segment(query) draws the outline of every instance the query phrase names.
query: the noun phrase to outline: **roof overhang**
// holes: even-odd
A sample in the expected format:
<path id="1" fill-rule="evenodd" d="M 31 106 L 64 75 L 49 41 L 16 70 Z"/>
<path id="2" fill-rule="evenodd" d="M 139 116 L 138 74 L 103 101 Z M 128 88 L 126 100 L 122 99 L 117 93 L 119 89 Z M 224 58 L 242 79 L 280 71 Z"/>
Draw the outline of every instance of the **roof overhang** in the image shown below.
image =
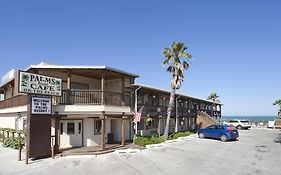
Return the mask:
<path id="1" fill-rule="evenodd" d="M 172 93 L 170 91 L 159 88 L 153 87 L 148 85 L 140 84 L 132 84 L 131 86 L 134 88 L 142 87 L 139 89 L 146 89 L 159 92 L 167 94 L 168 94 Z M 190 98 L 196 100 L 204 101 L 209 103 L 213 103 L 215 102 L 208 100 L 204 99 L 191 96 L 179 93 L 176 93 L 177 96 L 180 96 Z M 222 105 L 224 104 L 218 103 L 214 103 L 220 105 Z"/>

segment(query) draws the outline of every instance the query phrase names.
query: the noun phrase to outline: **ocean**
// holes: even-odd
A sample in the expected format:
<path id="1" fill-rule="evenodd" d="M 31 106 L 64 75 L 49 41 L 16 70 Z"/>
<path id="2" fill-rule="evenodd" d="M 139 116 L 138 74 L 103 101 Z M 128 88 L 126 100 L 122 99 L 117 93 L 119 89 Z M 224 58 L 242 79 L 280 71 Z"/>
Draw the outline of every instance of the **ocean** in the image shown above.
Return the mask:
<path id="1" fill-rule="evenodd" d="M 271 121 L 279 118 L 277 117 L 279 116 L 222 116 L 222 120 L 226 120 L 239 119 L 254 121 Z"/>

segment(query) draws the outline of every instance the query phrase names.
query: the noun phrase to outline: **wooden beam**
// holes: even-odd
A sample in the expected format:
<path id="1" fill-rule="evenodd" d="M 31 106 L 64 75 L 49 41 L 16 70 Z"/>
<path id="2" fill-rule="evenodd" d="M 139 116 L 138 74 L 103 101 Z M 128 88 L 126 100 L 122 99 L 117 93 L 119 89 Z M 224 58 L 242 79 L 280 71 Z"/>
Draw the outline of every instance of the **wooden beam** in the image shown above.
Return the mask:
<path id="1" fill-rule="evenodd" d="M 122 136 L 121 145 L 124 146 L 125 146 L 125 125 L 126 117 L 124 116 L 124 112 L 122 115 Z"/>
<path id="2" fill-rule="evenodd" d="M 125 77 L 122 77 L 121 82 L 121 87 L 122 95 L 121 93 L 122 102 L 122 106 L 125 106 L 125 95 L 124 97 L 125 89 L 124 91 L 125 87 Z"/>
<path id="3" fill-rule="evenodd" d="M 67 96 L 66 103 L 69 104 L 70 104 L 70 99 L 71 91 L 70 93 L 71 87 L 71 74 L 72 73 L 68 72 L 67 77 Z"/>
<path id="4" fill-rule="evenodd" d="M 105 123 L 105 113 L 103 110 L 101 118 L 101 142 L 100 147 L 101 145 L 101 150 L 104 150 L 105 148 L 105 126 L 106 128 Z"/>
<path id="5" fill-rule="evenodd" d="M 102 75 L 101 82 L 101 105 L 104 105 L 105 103 L 104 93 L 105 89 L 105 73 L 102 73 L 101 77 Z"/>
<path id="6" fill-rule="evenodd" d="M 60 119 L 58 113 L 59 112 L 55 112 L 55 153 L 58 153 L 59 151 L 59 146 L 60 132 L 60 128 L 61 130 L 60 125 Z"/>

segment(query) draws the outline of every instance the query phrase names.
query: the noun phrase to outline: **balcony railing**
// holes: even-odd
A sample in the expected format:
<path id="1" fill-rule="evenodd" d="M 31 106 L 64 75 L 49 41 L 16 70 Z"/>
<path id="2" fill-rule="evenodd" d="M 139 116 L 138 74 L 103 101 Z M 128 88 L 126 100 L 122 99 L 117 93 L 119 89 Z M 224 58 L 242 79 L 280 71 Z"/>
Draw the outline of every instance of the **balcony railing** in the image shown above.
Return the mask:
<path id="1" fill-rule="evenodd" d="M 130 106 L 130 96 L 129 94 L 125 94 L 105 91 L 104 93 L 101 90 L 64 90 L 62 91 L 62 95 L 61 97 L 57 97 L 56 102 L 58 104 L 64 104 L 68 105 L 77 104 L 84 104 L 101 105 L 105 105 L 124 106 Z M 104 94 L 104 98 L 103 99 L 103 94 Z"/>
<path id="2" fill-rule="evenodd" d="M 27 96 L 25 95 L 20 95 L 10 98 L 0 101 L 0 109 L 15 107 L 20 106 L 27 105 Z"/>

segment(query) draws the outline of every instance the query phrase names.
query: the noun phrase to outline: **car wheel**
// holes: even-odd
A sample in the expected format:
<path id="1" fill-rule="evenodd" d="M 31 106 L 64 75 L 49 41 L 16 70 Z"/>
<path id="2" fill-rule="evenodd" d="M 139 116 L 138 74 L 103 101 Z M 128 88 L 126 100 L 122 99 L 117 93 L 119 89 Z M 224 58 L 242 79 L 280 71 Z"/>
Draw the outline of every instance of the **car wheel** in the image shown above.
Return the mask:
<path id="1" fill-rule="evenodd" d="M 199 136 L 200 139 L 206 138 L 205 137 L 204 133 L 200 133 Z"/>
<path id="2" fill-rule="evenodd" d="M 220 139 L 221 137 L 221 141 L 226 142 L 228 139 L 226 135 L 221 135 Z"/>
<path id="3" fill-rule="evenodd" d="M 240 126 L 237 126 L 238 131 L 239 130 L 242 130 L 242 126 L 238 125 Z"/>

